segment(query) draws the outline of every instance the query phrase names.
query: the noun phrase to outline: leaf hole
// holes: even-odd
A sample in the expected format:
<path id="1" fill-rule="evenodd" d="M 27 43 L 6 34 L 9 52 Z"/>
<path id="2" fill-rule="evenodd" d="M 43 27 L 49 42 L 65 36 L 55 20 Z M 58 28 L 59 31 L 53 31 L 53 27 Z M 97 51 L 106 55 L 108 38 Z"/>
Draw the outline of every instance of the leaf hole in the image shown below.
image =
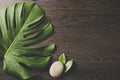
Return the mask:
<path id="1" fill-rule="evenodd" d="M 8 28 L 8 21 L 9 23 L 8 18 L 8 14 L 7 16 L 8 12 L 6 7 L 5 14 L 5 20 L 7 30 Z"/>
<path id="2" fill-rule="evenodd" d="M 40 20 L 30 25 L 29 28 L 32 29 L 37 27 L 41 25 L 41 23 L 43 23 L 46 18 L 45 15 L 40 19 Z"/>
<path id="3" fill-rule="evenodd" d="M 0 27 L 0 37 L 3 37 L 2 32 Z M 1 26 L 0 26 L 1 27 Z"/>
<path id="4" fill-rule="evenodd" d="M 21 62 L 18 63 L 26 69 L 29 70 L 33 69 L 32 68 Z"/>
<path id="5" fill-rule="evenodd" d="M 37 32 L 27 35 L 25 35 L 24 38 L 31 39 L 29 38 L 33 38 L 39 34 L 39 32 Z"/>

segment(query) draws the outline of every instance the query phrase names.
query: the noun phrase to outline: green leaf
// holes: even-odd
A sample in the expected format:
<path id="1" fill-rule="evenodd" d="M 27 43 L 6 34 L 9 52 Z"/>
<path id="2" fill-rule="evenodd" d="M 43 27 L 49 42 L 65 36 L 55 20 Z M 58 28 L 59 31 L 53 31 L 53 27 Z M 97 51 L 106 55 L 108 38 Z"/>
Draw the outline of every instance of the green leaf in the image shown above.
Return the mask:
<path id="1" fill-rule="evenodd" d="M 71 66 L 72 68 L 73 60 L 71 60 L 67 61 L 67 63 L 65 64 L 66 70 L 65 68 L 65 73 L 70 70 Z"/>
<path id="2" fill-rule="evenodd" d="M 59 57 L 59 61 L 63 63 L 64 65 L 66 62 L 66 57 L 64 53 L 62 53 Z"/>
<path id="3" fill-rule="evenodd" d="M 2 55 L 4 59 L 4 61 L 3 59 L 4 64 L 3 68 L 5 72 L 10 73 L 16 75 L 22 79 L 26 79 L 30 78 L 36 74 L 32 72 L 22 65 L 23 64 L 26 66 L 33 68 L 39 68 L 41 69 L 45 67 L 48 62 L 50 58 L 51 53 L 53 53 L 55 46 L 54 44 L 50 44 L 42 47 L 35 47 L 33 48 L 29 47 L 30 45 L 38 43 L 46 39 L 53 34 L 53 27 L 49 17 L 46 16 L 45 13 L 41 7 L 40 9 L 40 6 L 34 3 L 28 2 L 18 2 L 20 3 L 16 3 L 9 6 L 0 10 L 0 55 Z"/>

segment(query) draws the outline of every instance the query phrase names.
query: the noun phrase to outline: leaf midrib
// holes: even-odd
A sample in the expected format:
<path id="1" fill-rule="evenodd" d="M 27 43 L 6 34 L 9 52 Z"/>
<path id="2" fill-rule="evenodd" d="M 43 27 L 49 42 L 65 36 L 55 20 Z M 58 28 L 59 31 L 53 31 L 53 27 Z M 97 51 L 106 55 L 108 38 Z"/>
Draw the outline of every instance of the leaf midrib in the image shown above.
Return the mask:
<path id="1" fill-rule="evenodd" d="M 6 57 L 9 52 L 11 48 L 14 44 L 16 41 L 18 36 L 24 28 L 26 22 L 28 18 L 31 13 L 31 12 L 35 5 L 34 5 L 30 11 L 30 12 L 23 25 L 22 26 L 22 27 L 17 34 L 9 47 L 5 53 L 5 55 Z M 22 7 L 23 7 L 23 6 L 22 5 Z M 14 16 L 15 16 L 15 15 L 14 14 Z"/>

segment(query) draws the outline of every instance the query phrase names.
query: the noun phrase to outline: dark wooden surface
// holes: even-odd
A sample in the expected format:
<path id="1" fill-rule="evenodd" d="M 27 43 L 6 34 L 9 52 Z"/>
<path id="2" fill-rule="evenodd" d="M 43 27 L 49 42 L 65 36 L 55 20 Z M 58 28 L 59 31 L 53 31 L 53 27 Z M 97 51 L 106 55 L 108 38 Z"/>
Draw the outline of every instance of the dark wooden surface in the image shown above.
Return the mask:
<path id="1" fill-rule="evenodd" d="M 34 2 L 38 3 L 45 10 L 47 15 L 51 17 L 53 23 L 55 28 L 55 32 L 54 35 L 45 41 L 41 43 L 42 46 L 43 45 L 50 43 L 56 43 L 57 47 L 57 49 L 53 55 L 53 61 L 57 60 L 58 56 L 63 52 L 67 55 L 68 59 L 73 58 L 75 62 L 75 63 L 72 70 L 63 76 L 59 78 L 55 79 L 49 76 L 48 70 L 41 71 L 37 71 L 38 75 L 39 76 L 31 80 L 120 80 L 120 0 L 34 0 Z M 5 74 L 2 70 L 2 61 L 0 61 L 0 80 L 18 80 L 18 79 L 12 76 Z M 0 6 L 1 8 L 11 3 L 13 3 L 21 0 L 0 0 Z M 25 1 L 32 1 L 30 0 L 22 0 Z M 41 44 L 36 45 L 39 46 Z"/>

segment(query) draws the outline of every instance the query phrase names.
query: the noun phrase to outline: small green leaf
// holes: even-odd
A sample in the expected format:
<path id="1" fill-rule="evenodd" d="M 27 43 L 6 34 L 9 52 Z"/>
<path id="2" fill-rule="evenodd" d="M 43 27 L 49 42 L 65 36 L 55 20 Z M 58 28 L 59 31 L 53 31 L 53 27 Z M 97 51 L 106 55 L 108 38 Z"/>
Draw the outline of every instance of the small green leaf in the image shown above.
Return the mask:
<path id="1" fill-rule="evenodd" d="M 64 53 L 62 53 L 59 57 L 59 61 L 63 63 L 64 65 L 66 62 L 66 57 Z"/>
<path id="2" fill-rule="evenodd" d="M 70 60 L 66 62 L 68 63 L 65 64 L 66 69 L 65 70 L 65 74 L 69 69 L 70 71 L 71 66 L 72 68 L 73 60 Z"/>

